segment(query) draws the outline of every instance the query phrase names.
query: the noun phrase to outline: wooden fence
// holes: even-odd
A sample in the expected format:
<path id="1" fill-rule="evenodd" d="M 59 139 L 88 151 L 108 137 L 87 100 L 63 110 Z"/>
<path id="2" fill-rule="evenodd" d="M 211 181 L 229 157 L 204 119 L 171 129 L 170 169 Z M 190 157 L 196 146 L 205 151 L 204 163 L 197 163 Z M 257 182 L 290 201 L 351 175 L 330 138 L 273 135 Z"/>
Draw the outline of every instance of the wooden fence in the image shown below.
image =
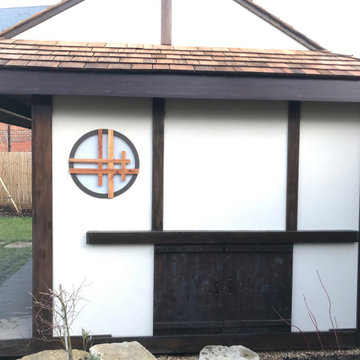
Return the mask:
<path id="1" fill-rule="evenodd" d="M 31 209 L 32 205 L 31 182 L 31 152 L 0 152 L 0 176 L 5 184 L 16 204 L 21 209 Z M 0 206 L 12 206 L 12 205 L 4 188 L 0 184 Z"/>

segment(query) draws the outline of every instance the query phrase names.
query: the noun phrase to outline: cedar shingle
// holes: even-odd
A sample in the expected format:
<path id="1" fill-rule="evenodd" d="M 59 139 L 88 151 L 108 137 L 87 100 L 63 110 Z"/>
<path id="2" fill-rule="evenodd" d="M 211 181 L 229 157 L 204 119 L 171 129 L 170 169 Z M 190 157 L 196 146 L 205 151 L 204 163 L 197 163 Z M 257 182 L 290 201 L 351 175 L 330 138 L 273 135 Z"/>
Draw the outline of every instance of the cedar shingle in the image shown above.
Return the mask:
<path id="1" fill-rule="evenodd" d="M 131 64 L 122 64 L 118 63 L 120 64 L 109 64 L 108 68 L 111 69 L 124 69 L 128 70 L 131 69 Z"/>
<path id="2" fill-rule="evenodd" d="M 66 61 L 62 61 L 64 62 L 59 62 L 61 63 L 57 66 L 60 68 L 84 68 L 86 64 L 85 62 L 78 62 Z"/>
<path id="3" fill-rule="evenodd" d="M 0 39 L 0 66 L 38 67 L 80 69 L 97 69 L 101 71 L 123 70 L 132 71 L 140 70 L 169 71 L 221 72 L 234 73 L 285 74 L 305 76 L 354 77 L 360 77 L 360 59 L 345 55 L 340 55 L 325 51 L 297 50 L 251 49 L 199 47 L 182 47 L 162 45 L 122 44 L 111 44 L 99 42 L 39 41 L 8 39 Z"/>
<path id="4" fill-rule="evenodd" d="M 152 65 L 150 64 L 133 64 L 132 67 L 132 69 L 145 70 L 149 70 L 147 69 L 151 70 L 152 69 Z"/>

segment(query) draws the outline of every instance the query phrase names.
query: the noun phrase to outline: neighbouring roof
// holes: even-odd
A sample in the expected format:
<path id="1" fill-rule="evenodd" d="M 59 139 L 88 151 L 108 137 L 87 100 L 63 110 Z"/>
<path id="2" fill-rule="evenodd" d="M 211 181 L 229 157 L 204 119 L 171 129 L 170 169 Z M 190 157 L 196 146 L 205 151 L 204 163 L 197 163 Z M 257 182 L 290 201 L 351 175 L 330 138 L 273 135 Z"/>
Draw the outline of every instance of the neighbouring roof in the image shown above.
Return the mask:
<path id="1" fill-rule="evenodd" d="M 262 7 L 256 4 L 251 0 L 233 0 L 250 11 L 276 28 L 289 36 L 301 44 L 305 47 L 311 50 L 325 50 L 323 47 L 297 30 L 293 28 L 293 27 L 272 14 Z"/>
<path id="2" fill-rule="evenodd" d="M 51 41 L 37 41 L 2 39 L 0 43 L 0 68 L 41 69 L 49 69 L 57 71 L 67 70 L 113 72 L 121 72 L 182 73 L 217 73 L 237 75 L 250 74 L 307 77 L 328 77 L 333 78 L 346 77 L 355 78 L 360 77 L 360 59 L 345 55 L 336 54 L 326 51 L 294 50 L 270 50 L 227 48 L 193 47 L 180 47 L 161 45 L 153 45 L 98 43 L 63 42 Z"/>
<path id="3" fill-rule="evenodd" d="M 0 8 L 0 32 L 8 28 L 13 26 L 21 21 L 30 17 L 37 13 L 38 13 L 46 9 L 49 6 L 47 5 L 43 6 L 36 6 L 18 7 L 4 8 Z"/>
<path id="4" fill-rule="evenodd" d="M 63 0 L 60 2 L 52 6 L 47 7 L 42 11 L 30 14 L 27 18 L 21 21 L 10 27 L 6 27 L 5 29 L 0 29 L 1 30 L 0 34 L 0 38 L 11 38 L 33 27 L 54 16 L 85 0 Z"/>

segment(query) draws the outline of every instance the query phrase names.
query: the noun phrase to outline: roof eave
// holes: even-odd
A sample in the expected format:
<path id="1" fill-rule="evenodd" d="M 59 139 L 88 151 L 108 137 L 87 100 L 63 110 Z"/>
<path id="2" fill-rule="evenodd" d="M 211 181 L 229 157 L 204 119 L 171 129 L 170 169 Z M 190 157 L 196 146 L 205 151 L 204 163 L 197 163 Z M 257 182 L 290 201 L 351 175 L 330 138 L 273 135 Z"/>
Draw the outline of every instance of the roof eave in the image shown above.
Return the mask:
<path id="1" fill-rule="evenodd" d="M 360 78 L 347 79 L 343 78 L 271 76 L 232 75 L 220 73 L 204 74 L 180 73 L 109 72 L 60 71 L 31 69 L 11 69 L 1 68 L 0 73 L 0 94 L 25 95 L 108 96 L 154 98 L 223 99 L 254 100 L 350 102 L 360 102 Z"/>

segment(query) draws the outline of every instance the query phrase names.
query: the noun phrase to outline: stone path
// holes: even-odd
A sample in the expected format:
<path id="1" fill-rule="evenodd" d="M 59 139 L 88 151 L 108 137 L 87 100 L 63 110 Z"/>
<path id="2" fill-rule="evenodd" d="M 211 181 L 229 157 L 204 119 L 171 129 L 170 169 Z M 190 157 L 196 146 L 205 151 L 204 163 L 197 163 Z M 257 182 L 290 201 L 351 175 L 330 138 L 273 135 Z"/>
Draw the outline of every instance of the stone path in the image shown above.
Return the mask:
<path id="1" fill-rule="evenodd" d="M 0 287 L 0 340 L 10 339 L 29 338 L 31 337 L 32 315 L 32 301 L 30 293 L 32 290 L 32 262 L 31 260 L 27 263 L 3 283 Z"/>

